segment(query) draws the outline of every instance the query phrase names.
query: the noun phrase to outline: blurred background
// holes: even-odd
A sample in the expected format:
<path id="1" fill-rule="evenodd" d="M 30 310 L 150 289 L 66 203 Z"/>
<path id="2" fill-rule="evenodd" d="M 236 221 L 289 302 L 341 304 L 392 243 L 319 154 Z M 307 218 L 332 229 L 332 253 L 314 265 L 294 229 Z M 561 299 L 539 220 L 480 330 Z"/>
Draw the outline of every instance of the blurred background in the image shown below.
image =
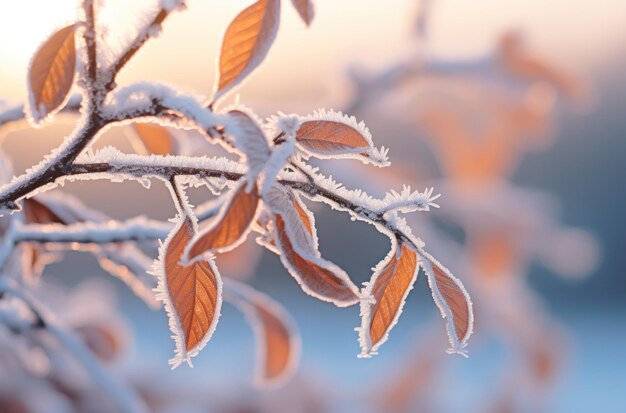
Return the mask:
<path id="1" fill-rule="evenodd" d="M 239 101 L 266 117 L 279 111 L 304 115 L 322 107 L 343 110 L 368 124 L 376 144 L 389 147 L 392 166 L 382 171 L 348 161 L 318 163 L 350 188 L 359 186 L 380 197 L 388 189 L 435 187 L 442 208 L 410 219 L 413 229 L 430 250 L 463 281 L 474 300 L 476 315 L 475 336 L 469 341 L 469 359 L 445 354 L 444 328 L 424 277 L 419 277 L 398 324 L 377 357 L 357 360 L 358 308 L 339 309 L 304 295 L 277 258 L 255 246 L 224 269 L 225 276 L 239 277 L 283 304 L 292 313 L 302 338 L 302 363 L 293 380 L 280 390 L 258 391 L 251 384 L 255 355 L 251 330 L 238 312 L 226 305 L 214 338 L 189 368 L 184 365 L 171 372 L 166 362 L 174 350 L 164 312 L 150 310 L 120 283 L 103 272 L 91 255 L 77 252 L 46 268 L 43 280 L 63 292 L 101 296 L 125 327 L 126 349 L 110 367 L 154 398 L 163 397 L 161 411 L 300 412 L 357 412 L 372 411 L 477 412 L 542 411 L 551 412 L 626 411 L 626 358 L 620 346 L 626 342 L 626 286 L 624 254 L 626 192 L 622 191 L 626 95 L 626 5 L 623 1 L 539 0 L 422 1 L 314 0 L 316 17 L 308 29 L 285 0 L 278 37 L 262 68 L 237 92 Z M 207 97 L 212 91 L 221 36 L 231 19 L 251 1 L 238 0 L 226 2 L 189 0 L 188 10 L 172 14 L 159 37 L 143 48 L 119 79 L 124 84 L 139 80 L 162 81 Z M 53 30 L 76 19 L 76 0 L 26 0 L 5 5 L 0 17 L 0 95 L 9 105 L 26 99 L 25 75 L 32 53 Z M 358 284 L 369 279 L 372 267 L 388 253 L 388 240 L 372 228 L 320 205 L 308 204 L 316 214 L 322 254 L 344 268 Z M 76 182 L 62 188 L 116 219 L 144 214 L 157 219 L 170 219 L 175 213 L 165 188 L 155 183 L 149 191 L 134 183 Z M 71 130 L 73 117 L 66 116 L 38 131 L 27 126 L 13 131 L 1 140 L 17 175 L 41 159 Z M 154 1 L 100 1 L 101 21 L 106 24 L 105 41 L 114 53 L 132 36 Z M 133 150 L 122 129 L 108 131 L 98 144 Z M 192 193 L 195 203 L 211 198 L 207 189 Z"/>

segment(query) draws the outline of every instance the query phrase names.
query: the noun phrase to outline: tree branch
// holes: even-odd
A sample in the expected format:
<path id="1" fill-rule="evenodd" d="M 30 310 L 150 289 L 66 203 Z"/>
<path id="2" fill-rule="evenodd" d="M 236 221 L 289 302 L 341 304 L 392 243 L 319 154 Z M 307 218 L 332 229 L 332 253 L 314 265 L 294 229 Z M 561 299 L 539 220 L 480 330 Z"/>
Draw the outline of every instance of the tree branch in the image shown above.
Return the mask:
<path id="1" fill-rule="evenodd" d="M 71 176 L 87 174 L 98 174 L 129 175 L 139 177 L 156 177 L 169 181 L 178 176 L 193 176 L 204 178 L 221 177 L 230 181 L 237 181 L 243 177 L 244 173 L 228 171 L 197 166 L 172 166 L 168 159 L 174 157 L 163 157 L 163 162 L 159 163 L 153 162 L 149 164 L 130 164 L 114 165 L 105 162 L 95 163 L 72 164 L 65 176 Z M 397 239 L 410 244 L 421 251 L 421 246 L 410 236 L 385 217 L 384 212 L 372 210 L 367 205 L 350 200 L 316 182 L 314 178 L 303 171 L 299 171 L 305 174 L 306 182 L 292 179 L 280 179 L 278 183 L 298 191 L 311 198 L 317 198 L 328 201 L 342 210 L 364 221 L 383 227 L 393 234 Z M 87 243 L 89 228 L 85 228 L 83 232 L 75 228 L 73 236 L 70 230 L 64 235 L 67 242 L 81 242 L 81 238 Z M 112 242 L 125 240 L 121 233 L 129 229 L 134 223 L 128 223 L 118 228 L 118 233 L 110 235 Z M 141 238 L 138 227 L 135 232 L 126 233 L 127 241 L 135 237 Z M 34 239 L 38 234 L 32 233 Z M 139 158 L 149 158 L 137 156 Z"/>
<path id="2" fill-rule="evenodd" d="M 1 277 L 0 290 L 17 298 L 25 304 L 41 322 L 37 327 L 45 329 L 81 366 L 98 387 L 104 391 L 112 402 L 116 403 L 121 412 L 128 413 L 141 413 L 148 412 L 146 405 L 136 393 L 131 388 L 118 381 L 96 360 L 92 354 L 77 337 L 54 318 L 48 317 L 49 311 L 37 300 L 25 291 L 15 285 L 10 285 L 6 277 Z"/>
<path id="3" fill-rule="evenodd" d="M 85 29 L 83 33 L 83 39 L 84 39 L 87 51 L 87 76 L 88 86 L 87 88 L 88 92 L 95 92 L 95 85 L 97 81 L 97 42 L 95 25 L 96 27 L 94 8 L 94 0 L 83 0 L 83 7 L 85 15 Z"/>

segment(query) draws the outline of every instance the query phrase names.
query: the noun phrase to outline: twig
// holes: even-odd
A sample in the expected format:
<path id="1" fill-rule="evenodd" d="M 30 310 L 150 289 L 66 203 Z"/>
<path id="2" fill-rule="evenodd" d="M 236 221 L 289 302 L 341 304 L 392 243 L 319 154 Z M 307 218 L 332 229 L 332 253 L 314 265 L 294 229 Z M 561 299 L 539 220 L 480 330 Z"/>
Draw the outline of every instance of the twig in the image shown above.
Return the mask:
<path id="1" fill-rule="evenodd" d="M 124 385 L 111 376 L 94 357 L 81 341 L 58 321 L 46 315 L 50 312 L 37 300 L 25 291 L 14 285 L 10 285 L 6 277 L 1 277 L 0 290 L 9 294 L 19 299 L 27 305 L 36 316 L 42 320 L 41 327 L 51 334 L 68 353 L 73 356 L 99 387 L 108 394 L 111 401 L 117 404 L 120 411 L 127 413 L 148 413 L 147 407 L 140 397 L 132 391 L 132 387 Z"/>

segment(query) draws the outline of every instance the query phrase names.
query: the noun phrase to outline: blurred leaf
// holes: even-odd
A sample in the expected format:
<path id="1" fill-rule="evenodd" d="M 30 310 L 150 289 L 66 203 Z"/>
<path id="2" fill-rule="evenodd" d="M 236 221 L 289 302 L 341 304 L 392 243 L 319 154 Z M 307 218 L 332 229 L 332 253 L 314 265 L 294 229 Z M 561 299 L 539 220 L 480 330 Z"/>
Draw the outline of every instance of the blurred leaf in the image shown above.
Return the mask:
<path id="1" fill-rule="evenodd" d="M 313 4 L 312 0 L 292 0 L 292 3 L 295 8 L 303 21 L 308 26 L 310 25 L 313 19 L 314 15 L 314 11 Z"/>
<path id="2" fill-rule="evenodd" d="M 133 123 L 131 126 L 148 154 L 160 155 L 177 154 L 176 145 L 174 138 L 166 128 L 156 123 Z"/>
<path id="3" fill-rule="evenodd" d="M 228 280 L 225 285 L 230 295 L 234 295 L 233 303 L 247 315 L 253 329 L 257 343 L 258 361 L 257 375 L 260 384 L 275 384 L 285 381 L 293 372 L 298 362 L 300 353 L 300 341 L 290 316 L 283 306 L 268 296 L 242 283 Z"/>

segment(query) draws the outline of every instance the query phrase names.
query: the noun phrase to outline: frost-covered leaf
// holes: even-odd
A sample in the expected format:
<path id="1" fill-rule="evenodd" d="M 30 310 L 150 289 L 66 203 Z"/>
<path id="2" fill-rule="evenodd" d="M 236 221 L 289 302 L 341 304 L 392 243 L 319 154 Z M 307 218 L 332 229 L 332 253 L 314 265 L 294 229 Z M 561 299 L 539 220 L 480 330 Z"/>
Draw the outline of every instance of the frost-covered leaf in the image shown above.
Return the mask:
<path id="1" fill-rule="evenodd" d="M 250 226 L 256 217 L 260 199 L 256 184 L 248 193 L 245 183 L 241 183 L 237 188 L 233 189 L 232 194 L 222 207 L 220 213 L 215 219 L 214 223 L 206 230 L 201 232 L 194 238 L 190 244 L 187 257 L 192 261 L 198 258 L 207 252 L 225 252 L 233 249 L 243 242 L 250 230 Z"/>
<path id="2" fill-rule="evenodd" d="M 245 155 L 248 168 L 246 176 L 248 183 L 248 190 L 252 187 L 257 176 L 265 166 L 270 158 L 271 152 L 266 136 L 259 124 L 248 114 L 240 110 L 233 110 L 228 113 L 230 117 L 229 127 L 227 127 L 227 132 L 235 138 L 235 145 L 237 149 Z"/>
<path id="3" fill-rule="evenodd" d="M 283 383 L 290 378 L 299 362 L 300 354 L 300 341 L 299 336 L 295 330 L 294 322 L 282 305 L 268 296 L 259 292 L 244 284 L 228 279 L 225 283 L 225 292 L 226 298 L 238 307 L 247 317 L 254 331 L 257 345 L 257 367 L 256 372 L 257 382 L 262 385 L 277 385 Z"/>
<path id="4" fill-rule="evenodd" d="M 351 158 L 358 159 L 365 163 L 372 163 L 379 166 L 387 166 L 388 162 L 385 149 L 378 150 L 374 147 L 371 135 L 368 129 L 362 122 L 358 124 L 354 117 L 349 117 L 339 112 L 320 110 L 309 116 L 303 117 L 295 136 L 297 144 L 306 154 L 321 158 Z"/>
<path id="5" fill-rule="evenodd" d="M 133 123 L 131 126 L 136 135 L 139 139 L 147 154 L 154 155 L 160 155 L 177 154 L 177 147 L 175 139 L 165 127 L 155 123 Z"/>
<path id="6" fill-rule="evenodd" d="M 473 327 L 473 317 L 472 304 L 469 295 L 459 280 L 455 277 L 444 267 L 434 259 L 430 258 L 428 262 L 424 261 L 422 264 L 428 277 L 429 285 L 432 291 L 434 299 L 442 315 L 446 320 L 446 328 L 451 348 L 447 352 L 460 354 L 466 356 L 465 348 L 468 340 L 472 333 Z"/>
<path id="7" fill-rule="evenodd" d="M 73 24 L 57 31 L 39 48 L 33 59 L 28 73 L 29 109 L 33 121 L 37 124 L 60 108 L 66 100 L 73 83 L 76 64 L 75 37 L 75 25 Z"/>
<path id="8" fill-rule="evenodd" d="M 181 260 L 184 250 L 194 234 L 194 224 L 190 218 L 184 216 L 161 247 L 160 261 L 156 271 L 159 277 L 159 283 L 157 289 L 157 298 L 163 302 L 169 319 L 169 324 L 176 346 L 176 356 L 169 362 L 175 367 L 184 362 L 191 364 L 191 358 L 197 355 L 210 339 L 216 327 L 219 318 L 222 302 L 222 282 L 216 267 L 212 261 L 201 260 L 187 266 L 182 265 Z"/>
<path id="9" fill-rule="evenodd" d="M 357 130 L 342 123 L 331 121 L 323 121 L 308 121 L 301 124 L 296 136 L 297 141 L 299 145 L 312 152 L 317 152 L 327 154 L 331 154 L 343 152 L 354 152 L 359 153 L 369 148 L 369 144 Z"/>
<path id="10" fill-rule="evenodd" d="M 389 332 L 397 322 L 408 294 L 412 288 L 419 270 L 417 253 L 407 245 L 403 244 L 398 245 L 394 239 L 392 249 L 388 256 L 378 264 L 375 269 L 371 280 L 365 289 L 361 303 L 361 311 L 362 323 L 359 329 L 359 339 L 361 347 L 360 357 L 369 357 L 376 353 L 377 349 L 387 340 Z"/>
<path id="11" fill-rule="evenodd" d="M 323 301 L 331 302 L 339 307 L 344 307 L 356 304 L 359 300 L 358 289 L 343 270 L 311 251 L 302 251 L 291 240 L 283 219 L 280 215 L 275 215 L 275 242 L 280 254 L 282 263 L 301 286 L 304 292 Z"/>
<path id="12" fill-rule="evenodd" d="M 317 250 L 318 239 L 317 238 L 317 233 L 315 225 L 315 219 L 313 214 L 306 206 L 302 201 L 299 195 L 294 194 L 294 207 L 302 223 L 307 231 L 310 235 L 313 240 L 314 246 Z"/>
<path id="13" fill-rule="evenodd" d="M 292 3 L 295 8 L 303 21 L 308 26 L 310 25 L 313 19 L 314 15 L 314 9 L 312 0 L 292 0 Z"/>
<path id="14" fill-rule="evenodd" d="M 223 39 L 219 61 L 219 74 L 214 98 L 220 97 L 237 85 L 255 69 L 259 66 L 266 56 L 275 38 L 278 29 L 280 17 L 280 0 L 258 0 L 235 17 L 229 26 Z"/>

